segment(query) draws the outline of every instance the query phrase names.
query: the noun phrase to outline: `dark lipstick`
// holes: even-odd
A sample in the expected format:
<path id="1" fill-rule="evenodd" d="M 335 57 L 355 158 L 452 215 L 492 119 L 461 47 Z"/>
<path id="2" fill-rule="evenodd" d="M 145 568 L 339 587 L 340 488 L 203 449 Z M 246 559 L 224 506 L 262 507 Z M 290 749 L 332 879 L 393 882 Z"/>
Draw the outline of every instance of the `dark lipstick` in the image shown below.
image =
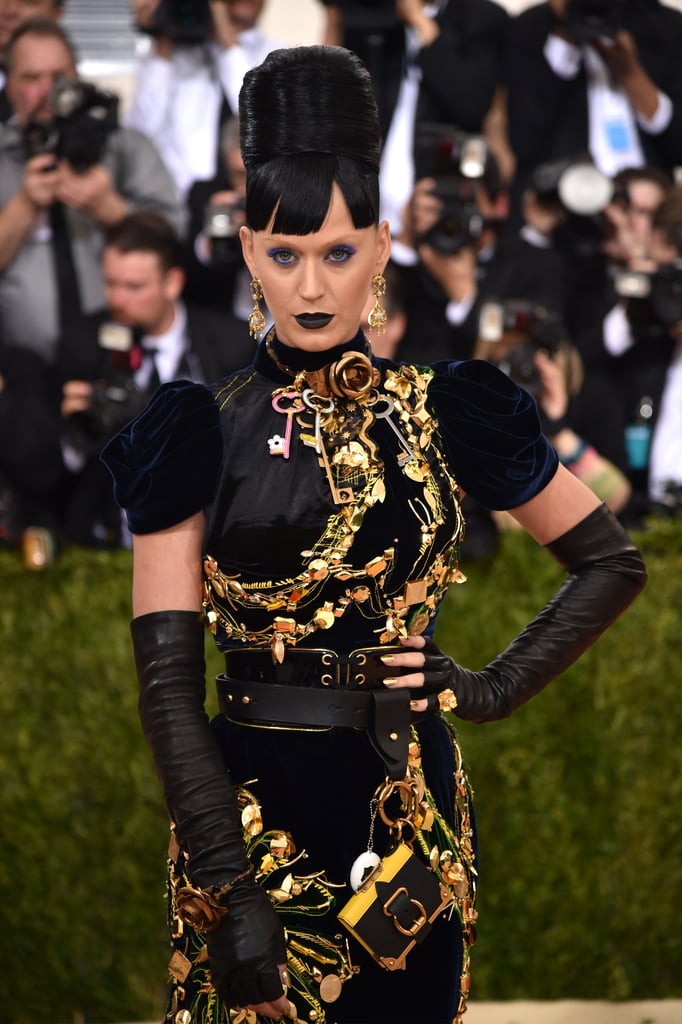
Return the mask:
<path id="1" fill-rule="evenodd" d="M 334 315 L 323 313 L 306 313 L 294 316 L 294 318 L 301 327 L 312 330 L 324 328 L 332 321 Z"/>

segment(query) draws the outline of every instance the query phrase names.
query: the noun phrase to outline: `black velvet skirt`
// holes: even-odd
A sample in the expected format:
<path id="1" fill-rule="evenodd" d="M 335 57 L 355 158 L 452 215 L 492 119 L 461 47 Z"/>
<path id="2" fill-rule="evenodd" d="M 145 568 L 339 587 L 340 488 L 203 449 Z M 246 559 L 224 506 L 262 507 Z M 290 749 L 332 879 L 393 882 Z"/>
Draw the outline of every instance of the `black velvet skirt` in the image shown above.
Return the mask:
<path id="1" fill-rule="evenodd" d="M 469 979 L 469 948 L 474 939 L 476 862 L 475 827 L 471 797 L 452 726 L 439 716 L 428 717 L 413 727 L 421 754 L 421 771 L 430 796 L 447 826 L 453 851 L 456 861 L 467 864 L 466 896 L 436 918 L 427 937 L 409 952 L 405 970 L 385 970 L 337 920 L 338 911 L 354 893 L 348 881 L 353 861 L 371 846 L 380 857 L 389 849 L 391 836 L 381 817 L 372 814 L 372 799 L 386 777 L 384 767 L 364 732 L 350 729 L 307 732 L 239 725 L 219 714 L 211 724 L 234 785 L 250 792 L 260 807 L 263 831 L 280 830 L 291 838 L 292 868 L 284 874 L 308 877 L 321 873 L 333 897 L 333 906 L 312 918 L 288 913 L 283 920 L 289 939 L 289 966 L 295 965 L 300 952 L 312 944 L 301 936 L 316 934 L 332 939 L 344 952 L 353 976 L 320 964 L 322 976 L 330 970 L 342 975 L 343 985 L 332 986 L 333 1001 L 307 1000 L 294 990 L 288 992 L 301 1020 L 316 1024 L 453 1024 L 464 1012 Z M 267 1018 L 236 1015 L 216 998 L 201 950 L 203 940 L 186 927 L 171 941 L 186 959 L 188 974 L 174 974 L 167 1020 L 176 1024 L 264 1024 Z M 171 878 L 182 876 L 182 865 L 171 864 Z M 169 884 L 169 919 L 173 933 L 172 888 Z M 433 838 L 424 834 L 429 847 Z M 311 986 L 319 998 L 320 988 Z"/>

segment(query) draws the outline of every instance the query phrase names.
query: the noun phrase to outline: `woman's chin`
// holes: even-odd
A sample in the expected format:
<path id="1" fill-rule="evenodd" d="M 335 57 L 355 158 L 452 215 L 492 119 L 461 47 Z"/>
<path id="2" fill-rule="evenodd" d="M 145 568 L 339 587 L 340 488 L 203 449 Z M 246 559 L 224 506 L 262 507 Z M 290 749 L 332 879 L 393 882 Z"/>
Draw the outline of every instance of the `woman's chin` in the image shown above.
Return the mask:
<path id="1" fill-rule="evenodd" d="M 275 325 L 277 336 L 280 342 L 287 346 L 310 352 L 318 352 L 334 348 L 352 339 L 357 332 L 357 328 L 349 332 L 340 325 L 332 323 L 323 328 L 309 329 L 294 323 L 293 325 L 288 324 L 281 332 L 277 324 Z"/>

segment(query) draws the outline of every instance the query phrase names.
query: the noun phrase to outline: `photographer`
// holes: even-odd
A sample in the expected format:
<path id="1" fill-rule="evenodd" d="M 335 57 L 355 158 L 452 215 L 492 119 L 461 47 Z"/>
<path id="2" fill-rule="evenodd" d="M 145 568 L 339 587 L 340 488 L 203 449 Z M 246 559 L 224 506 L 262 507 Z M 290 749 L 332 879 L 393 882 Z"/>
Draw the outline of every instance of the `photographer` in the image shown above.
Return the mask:
<path id="1" fill-rule="evenodd" d="M 338 5 L 345 31 L 355 24 L 354 45 L 360 35 L 366 41 L 359 51 L 371 72 L 378 103 L 383 144 L 380 167 L 381 215 L 388 220 L 393 238 L 403 231 L 403 216 L 416 182 L 432 173 L 420 158 L 418 139 L 420 125 L 437 123 L 450 125 L 464 133 L 480 133 L 498 84 L 509 18 L 504 8 L 491 0 L 397 0 L 372 4 L 340 1 Z M 377 17 L 389 20 L 379 32 L 367 27 Z"/>
<path id="2" fill-rule="evenodd" d="M 424 167 L 415 166 L 413 146 L 416 127 L 423 122 L 451 123 L 466 132 L 480 132 L 498 84 L 503 45 L 509 19 L 503 6 L 489 0 L 322 0 L 327 12 L 324 42 L 347 46 L 359 54 L 371 73 L 379 111 L 381 136 L 384 143 L 381 172 L 382 200 L 394 234 L 399 232 L 395 219 L 410 194 L 416 180 L 427 173 Z"/>
<path id="3" fill-rule="evenodd" d="M 655 0 L 551 0 L 525 10 L 511 22 L 507 65 L 510 142 L 518 160 L 514 206 L 527 183 L 530 170 L 542 161 L 557 159 L 588 150 L 597 167 L 610 178 L 624 168 L 648 164 L 670 173 L 682 160 L 682 74 L 679 56 L 682 49 L 682 14 Z"/>
<path id="4" fill-rule="evenodd" d="M 609 223 L 610 232 L 601 249 L 613 264 L 635 270 L 648 268 L 653 238 L 653 218 L 658 208 L 672 188 L 672 180 L 663 172 L 655 168 L 645 166 L 637 168 L 629 168 L 616 175 L 614 182 L 617 201 L 610 203 L 604 212 Z"/>
<path id="5" fill-rule="evenodd" d="M 507 300 L 500 302 L 488 302 L 481 308 L 479 337 L 473 355 L 494 363 L 533 395 L 537 403 L 543 431 L 557 451 L 561 462 L 617 514 L 622 512 L 630 498 L 631 488 L 625 475 L 596 449 L 590 439 L 580 436 L 575 412 L 583 382 L 583 370 L 579 353 L 568 339 L 564 326 L 558 314 L 526 300 Z"/>
<path id="6" fill-rule="evenodd" d="M 421 160 L 432 173 L 417 182 L 403 217 L 402 231 L 392 242 L 392 262 L 400 271 L 408 320 L 407 330 L 400 347 L 400 358 L 413 358 L 424 362 L 442 359 L 469 358 L 476 338 L 479 291 L 495 254 L 498 233 L 505 211 L 505 197 L 500 185 L 496 162 L 480 136 L 468 136 L 447 125 L 425 125 L 420 128 L 418 150 Z"/>
<path id="7" fill-rule="evenodd" d="M 226 332 L 243 340 L 248 333 L 247 320 L 253 306 L 249 290 L 250 276 L 243 261 L 239 230 L 245 221 L 244 213 L 246 174 L 240 147 L 238 118 L 230 118 L 221 130 L 221 168 L 214 179 L 194 183 L 188 196 L 189 228 L 185 259 L 186 278 L 185 295 L 189 301 L 222 311 L 226 318 Z"/>
<path id="8" fill-rule="evenodd" d="M 612 385 L 619 371 L 603 340 L 603 320 L 616 300 L 613 275 L 648 251 L 652 214 L 671 184 L 664 173 L 653 167 L 627 168 L 612 179 L 602 173 L 586 154 L 543 163 L 534 169 L 521 201 L 525 223 L 520 233 L 529 241 L 534 239 L 549 268 L 551 263 L 560 292 L 543 302 L 561 313 L 570 337 L 580 353 L 585 378 L 575 410 L 579 432 L 589 437 L 600 452 L 622 470 L 627 469 L 618 389 Z M 501 294 L 526 294 L 524 290 L 506 288 Z"/>
<path id="9" fill-rule="evenodd" d="M 185 198 L 193 182 L 214 178 L 220 167 L 220 126 L 238 111 L 238 95 L 245 72 L 263 61 L 266 55 L 280 44 L 266 37 L 257 27 L 265 0 L 193 0 L 183 3 L 173 0 L 131 0 L 136 28 L 153 36 L 151 48 L 137 69 L 135 90 L 127 124 L 145 133 L 156 145 L 175 182 L 181 197 Z"/>
<path id="10" fill-rule="evenodd" d="M 185 275 L 181 265 L 181 245 L 172 227 L 161 216 L 147 211 L 129 215 L 108 231 L 102 261 L 107 309 L 71 328 L 59 343 L 58 372 L 62 385 L 63 448 L 71 476 L 64 500 L 63 523 L 66 540 L 82 544 L 118 543 L 121 519 L 114 504 L 109 478 L 97 455 L 106 441 L 141 410 L 159 385 L 179 378 L 203 382 L 217 380 L 251 362 L 254 348 L 245 326 L 238 339 L 226 339 L 223 316 L 182 301 Z"/>
<path id="11" fill-rule="evenodd" d="M 78 80 L 72 46 L 61 28 L 51 21 L 31 20 L 20 27 L 11 39 L 8 50 L 7 91 L 15 113 L 0 134 L 0 305 L 3 334 L 9 344 L 32 348 L 50 363 L 65 323 L 102 306 L 104 296 L 99 265 L 104 230 L 136 207 L 157 210 L 180 227 L 183 219 L 172 182 L 152 144 L 139 132 L 117 127 L 116 98 Z M 63 99 L 66 110 L 55 110 Z"/>
<path id="12" fill-rule="evenodd" d="M 618 386 L 621 405 L 621 423 L 629 459 L 629 473 L 635 491 L 631 513 L 634 522 L 650 511 L 677 516 L 682 508 L 682 287 L 682 188 L 671 190 L 654 214 L 648 271 L 625 272 L 615 280 L 620 298 L 604 322 L 604 344 L 618 365 Z"/>

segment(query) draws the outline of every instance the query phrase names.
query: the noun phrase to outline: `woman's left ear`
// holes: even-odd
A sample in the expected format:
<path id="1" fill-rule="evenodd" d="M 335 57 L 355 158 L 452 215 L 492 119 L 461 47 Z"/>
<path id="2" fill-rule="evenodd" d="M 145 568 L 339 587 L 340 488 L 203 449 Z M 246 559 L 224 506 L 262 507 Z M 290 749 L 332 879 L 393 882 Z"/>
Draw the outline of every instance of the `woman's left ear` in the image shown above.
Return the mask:
<path id="1" fill-rule="evenodd" d="M 253 231 L 248 227 L 244 225 L 239 230 L 239 236 L 242 248 L 242 252 L 244 260 L 250 272 L 252 277 L 257 276 L 255 270 L 255 264 L 253 256 Z"/>
<path id="2" fill-rule="evenodd" d="M 377 272 L 382 274 L 389 260 L 391 251 L 391 241 L 390 230 L 388 221 L 384 220 L 378 225 L 377 234 L 378 232 L 377 243 Z"/>

